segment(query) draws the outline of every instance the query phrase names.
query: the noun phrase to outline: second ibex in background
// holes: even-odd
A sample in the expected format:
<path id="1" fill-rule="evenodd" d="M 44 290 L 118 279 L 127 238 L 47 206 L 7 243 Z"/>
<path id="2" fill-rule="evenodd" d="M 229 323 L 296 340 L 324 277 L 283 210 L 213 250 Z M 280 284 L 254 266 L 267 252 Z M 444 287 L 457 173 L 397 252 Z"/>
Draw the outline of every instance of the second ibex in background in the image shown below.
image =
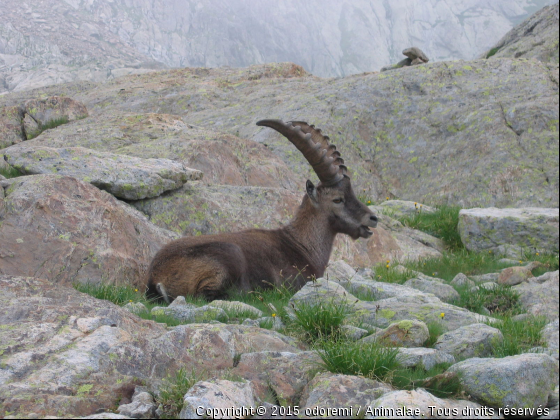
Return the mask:
<path id="1" fill-rule="evenodd" d="M 338 233 L 346 234 L 354 239 L 369 238 L 372 234 L 371 228 L 377 227 L 377 217 L 355 196 L 342 158 L 334 145 L 329 144 L 329 138 L 312 125 L 297 121 L 285 123 L 279 120 L 261 120 L 257 125 L 270 127 L 281 133 L 297 147 L 312 166 L 320 181 L 316 187 L 309 179 L 306 184 L 306 193 L 299 208 L 290 223 L 282 228 L 274 230 L 253 229 L 240 232 L 194 237 L 184 237 L 168 244 L 157 253 L 148 270 L 148 293 L 161 296 L 168 302 L 179 296 L 191 295 L 204 297 L 209 300 L 226 296 L 227 289 L 232 287 L 244 291 L 283 285 L 295 289 L 301 288 L 310 278 L 322 276 L 328 263 L 335 237 Z"/>

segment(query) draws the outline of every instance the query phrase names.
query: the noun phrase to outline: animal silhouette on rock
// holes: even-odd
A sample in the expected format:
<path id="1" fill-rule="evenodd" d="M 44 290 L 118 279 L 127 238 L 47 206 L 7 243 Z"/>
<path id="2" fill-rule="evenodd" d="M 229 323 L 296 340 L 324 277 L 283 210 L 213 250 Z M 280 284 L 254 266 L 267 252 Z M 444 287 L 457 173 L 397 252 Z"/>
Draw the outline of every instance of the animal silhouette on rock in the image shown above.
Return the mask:
<path id="1" fill-rule="evenodd" d="M 279 120 L 261 120 L 256 125 L 269 127 L 279 132 L 297 147 L 313 168 L 320 181 L 317 186 L 307 179 L 306 193 L 293 219 L 284 227 L 275 230 L 253 229 L 232 233 L 180 238 L 169 243 L 158 252 L 151 263 L 147 275 L 148 294 L 161 297 L 170 302 L 178 296 L 199 296 L 211 300 L 226 297 L 229 288 L 247 292 L 260 288 L 266 289 L 273 286 L 283 286 L 297 290 L 312 278 L 322 277 L 328 263 L 335 238 L 338 233 L 349 235 L 353 239 L 370 237 L 373 233 L 370 229 L 377 226 L 377 218 L 369 208 L 358 200 L 353 191 L 344 161 L 334 145 L 329 144 L 329 138 L 323 135 L 319 129 L 304 122 L 294 121 L 285 123 Z"/>

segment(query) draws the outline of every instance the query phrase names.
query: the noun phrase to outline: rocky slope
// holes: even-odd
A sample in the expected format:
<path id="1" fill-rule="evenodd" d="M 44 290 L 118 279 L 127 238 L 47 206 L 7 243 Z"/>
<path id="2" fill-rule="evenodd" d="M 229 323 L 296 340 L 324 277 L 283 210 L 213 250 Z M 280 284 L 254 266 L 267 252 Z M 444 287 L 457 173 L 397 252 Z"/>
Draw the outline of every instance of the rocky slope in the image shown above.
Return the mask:
<path id="1" fill-rule="evenodd" d="M 243 67 L 258 63 L 291 61 L 303 66 L 308 71 L 319 76 L 341 76 L 376 70 L 402 59 L 401 51 L 405 48 L 418 44 L 432 60 L 470 59 L 487 49 L 516 23 L 553 0 L 501 0 L 492 2 L 444 0 L 429 2 L 406 0 L 377 1 L 363 0 L 348 2 L 333 0 L 286 0 L 279 3 L 273 0 L 252 1 L 248 0 L 95 0 L 27 0 L 23 3 L 12 0 L 0 0 L 0 94 L 8 91 L 28 89 L 75 80 L 99 81 L 125 74 L 148 71 L 164 64 L 171 67 L 218 67 L 222 66 Z"/>
<path id="2" fill-rule="evenodd" d="M 534 58 L 544 62 L 558 63 L 559 59 L 559 3 L 545 7 L 536 13 L 527 20 L 507 33 L 499 42 L 483 55 L 483 57 L 497 58 L 501 57 L 530 58 Z"/>

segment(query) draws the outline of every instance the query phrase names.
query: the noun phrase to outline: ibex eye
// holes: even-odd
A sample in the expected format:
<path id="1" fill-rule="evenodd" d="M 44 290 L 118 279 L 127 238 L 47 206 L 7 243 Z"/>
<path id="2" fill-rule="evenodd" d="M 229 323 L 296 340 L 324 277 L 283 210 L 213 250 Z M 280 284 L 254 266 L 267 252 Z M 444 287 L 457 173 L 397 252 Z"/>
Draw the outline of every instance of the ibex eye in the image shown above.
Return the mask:
<path id="1" fill-rule="evenodd" d="M 342 203 L 343 201 L 342 199 L 338 198 L 336 199 L 334 199 L 333 202 L 337 204 Z"/>

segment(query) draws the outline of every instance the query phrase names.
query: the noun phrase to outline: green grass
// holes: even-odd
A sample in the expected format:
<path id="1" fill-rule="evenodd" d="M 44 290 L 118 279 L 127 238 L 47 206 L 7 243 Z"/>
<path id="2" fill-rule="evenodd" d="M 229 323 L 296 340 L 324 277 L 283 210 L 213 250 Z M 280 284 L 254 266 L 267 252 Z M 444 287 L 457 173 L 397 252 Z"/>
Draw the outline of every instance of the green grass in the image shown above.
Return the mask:
<path id="1" fill-rule="evenodd" d="M 446 243 L 450 250 L 459 250 L 464 248 L 458 230 L 459 215 L 460 207 L 454 206 L 437 206 L 435 213 L 429 213 L 420 211 L 414 215 L 398 219 L 406 226 L 415 229 L 423 231 L 441 239 Z"/>
<path id="2" fill-rule="evenodd" d="M 525 312 L 519 301 L 519 294 L 510 286 L 497 284 L 494 288 L 490 289 L 481 288 L 477 291 L 471 291 L 469 287 L 457 288 L 456 289 L 461 297 L 457 300 L 450 303 L 454 305 L 458 306 L 483 315 L 489 314 L 492 316 L 513 316 Z"/>
<path id="3" fill-rule="evenodd" d="M 67 124 L 69 122 L 69 118 L 66 116 L 64 116 L 60 118 L 56 118 L 48 121 L 44 124 L 39 123 L 38 126 L 39 130 L 38 131 L 35 135 L 28 137 L 28 140 L 30 140 L 37 137 L 38 136 L 43 132 L 49 129 L 52 129 L 57 127 L 61 125 Z"/>
<path id="4" fill-rule="evenodd" d="M 445 363 L 435 366 L 427 371 L 421 367 L 409 368 L 399 368 L 394 371 L 391 376 L 390 381 L 393 386 L 399 389 L 412 390 L 419 388 L 423 388 L 437 397 L 442 398 L 450 398 L 458 396 L 462 391 L 459 378 L 457 375 L 444 374 L 451 364 Z"/>
<path id="5" fill-rule="evenodd" d="M 426 343 L 425 342 L 425 347 L 430 348 L 434 346 L 440 336 L 446 332 L 446 328 L 444 326 L 442 322 L 436 321 L 431 321 L 426 324 L 428 328 L 429 333 L 429 337 Z"/>
<path id="6" fill-rule="evenodd" d="M 242 302 L 261 310 L 266 315 L 272 315 L 272 313 L 277 312 L 277 315 L 283 315 L 284 311 L 283 308 L 288 305 L 289 301 L 295 292 L 283 286 L 266 289 L 257 289 L 249 293 L 244 293 L 234 289 L 230 289 L 228 292 L 228 300 Z"/>
<path id="7" fill-rule="evenodd" d="M 0 167 L 0 175 L 1 175 L 8 179 L 22 176 L 23 174 L 15 168 L 11 166 L 6 167 L 8 168 Z"/>
<path id="8" fill-rule="evenodd" d="M 146 298 L 143 292 L 133 286 L 125 285 L 121 285 L 105 284 L 101 283 L 97 284 L 85 283 L 75 283 L 74 288 L 81 292 L 102 300 L 107 300 L 117 305 L 122 306 L 130 302 L 140 302 L 146 305 L 152 304 L 152 302 Z"/>
<path id="9" fill-rule="evenodd" d="M 501 48 L 493 48 L 487 53 L 486 58 L 487 59 L 488 59 L 495 55 L 500 49 Z"/>
<path id="10" fill-rule="evenodd" d="M 386 347 L 376 342 L 367 343 L 359 342 L 351 342 L 338 339 L 334 340 L 321 340 L 316 342 L 315 347 L 322 361 L 321 368 L 329 372 L 350 375 L 357 375 L 382 381 L 391 376 L 392 372 L 401 366 L 397 360 L 398 349 Z"/>
<path id="11" fill-rule="evenodd" d="M 165 378 L 159 390 L 159 394 L 155 396 L 156 404 L 161 406 L 163 410 L 163 415 L 159 418 L 177 418 L 184 405 L 183 400 L 184 396 L 193 385 L 197 382 L 206 379 L 206 375 L 202 374 L 197 374 L 194 370 L 189 372 L 185 369 L 181 368 L 173 375 L 169 375 Z"/>
<path id="12" fill-rule="evenodd" d="M 337 339 L 340 334 L 340 328 L 349 312 L 350 308 L 348 304 L 342 303 L 338 303 L 330 302 L 326 302 L 310 304 L 304 303 L 299 305 L 294 308 L 295 318 L 291 323 L 295 328 L 300 330 L 304 339 L 308 342 L 312 343 L 318 340 L 323 340 L 331 338 Z"/>
<path id="13" fill-rule="evenodd" d="M 545 345 L 543 341 L 541 332 L 548 322 L 544 317 L 532 317 L 522 320 L 514 320 L 510 317 L 505 317 L 497 323 L 489 323 L 489 325 L 500 330 L 504 337 L 503 343 L 494 345 L 493 354 L 494 357 L 500 358 L 522 354 L 535 347 L 539 347 Z"/>

